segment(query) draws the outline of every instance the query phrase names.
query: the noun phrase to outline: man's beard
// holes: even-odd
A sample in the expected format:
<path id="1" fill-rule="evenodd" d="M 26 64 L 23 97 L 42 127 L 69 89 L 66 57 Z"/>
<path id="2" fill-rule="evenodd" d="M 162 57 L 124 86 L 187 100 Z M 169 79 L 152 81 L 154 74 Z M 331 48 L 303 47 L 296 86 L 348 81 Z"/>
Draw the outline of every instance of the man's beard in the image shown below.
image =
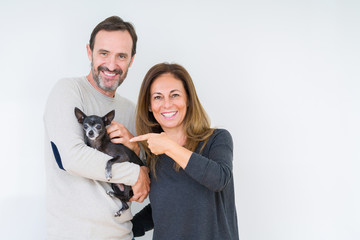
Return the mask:
<path id="1" fill-rule="evenodd" d="M 98 66 L 97 71 L 94 70 L 94 68 L 93 63 L 91 63 L 91 69 L 92 75 L 94 80 L 98 86 L 100 88 L 105 91 L 115 91 L 123 82 L 127 75 L 127 71 L 125 72 L 123 72 L 120 68 L 112 71 L 110 71 L 107 67 L 103 66 Z M 113 73 L 120 75 L 119 76 L 116 80 L 108 80 L 105 78 L 104 80 L 100 75 L 100 73 L 101 71 L 105 71 Z M 114 83 L 110 86 L 106 86 L 106 84 L 104 84 L 108 81 L 114 81 Z"/>

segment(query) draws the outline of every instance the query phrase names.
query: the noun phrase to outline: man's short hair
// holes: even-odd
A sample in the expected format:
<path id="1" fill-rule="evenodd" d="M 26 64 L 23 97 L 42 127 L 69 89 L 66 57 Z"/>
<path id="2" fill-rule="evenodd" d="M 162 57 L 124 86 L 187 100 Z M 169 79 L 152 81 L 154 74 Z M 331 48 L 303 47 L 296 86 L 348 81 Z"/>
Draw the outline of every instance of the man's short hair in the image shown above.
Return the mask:
<path id="1" fill-rule="evenodd" d="M 95 42 L 95 38 L 97 33 L 102 30 L 109 31 L 119 31 L 117 30 L 124 31 L 128 31 L 131 36 L 133 42 L 131 55 L 134 56 L 136 53 L 137 35 L 135 31 L 134 27 L 130 22 L 126 22 L 121 19 L 120 17 L 116 16 L 112 16 L 107 18 L 101 22 L 96 26 L 91 34 L 89 43 L 91 51 L 93 51 L 94 46 Z"/>

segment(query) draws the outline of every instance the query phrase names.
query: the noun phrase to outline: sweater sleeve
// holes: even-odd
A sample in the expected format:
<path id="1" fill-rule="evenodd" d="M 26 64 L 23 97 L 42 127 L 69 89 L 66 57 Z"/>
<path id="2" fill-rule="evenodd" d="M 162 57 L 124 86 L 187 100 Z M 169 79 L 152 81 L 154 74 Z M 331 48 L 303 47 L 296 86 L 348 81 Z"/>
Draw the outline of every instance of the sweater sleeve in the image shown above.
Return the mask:
<path id="1" fill-rule="evenodd" d="M 74 107 L 84 110 L 81 91 L 75 82 L 67 79 L 58 82 L 51 92 L 45 109 L 44 118 L 45 131 L 50 141 L 54 155 L 54 161 L 56 161 L 59 168 L 70 174 L 100 181 L 107 181 L 105 177 L 105 170 L 106 162 L 112 157 L 87 146 L 84 142 L 84 136 L 82 127 L 78 122 L 74 113 Z M 111 182 L 118 183 L 123 183 L 127 185 L 133 185 L 136 183 L 140 169 L 138 165 L 126 162 L 114 165 L 112 170 L 113 176 Z"/>
<path id="2" fill-rule="evenodd" d="M 154 225 L 152 217 L 152 209 L 150 204 L 146 205 L 141 211 L 136 214 L 131 221 L 132 221 L 133 226 L 132 229 L 134 236 L 135 237 L 137 237 L 145 235 L 145 232 L 153 229 L 154 227 Z"/>
<path id="3" fill-rule="evenodd" d="M 220 191 L 224 189 L 232 178 L 233 145 L 232 138 L 230 134 L 227 130 L 223 130 L 218 129 L 213 138 L 207 143 L 208 147 L 206 146 L 204 150 L 204 156 L 197 153 L 192 154 L 186 167 L 184 170 L 191 177 L 201 184 L 205 186 L 209 189 L 213 191 Z M 208 154 L 206 153 L 208 150 Z"/>

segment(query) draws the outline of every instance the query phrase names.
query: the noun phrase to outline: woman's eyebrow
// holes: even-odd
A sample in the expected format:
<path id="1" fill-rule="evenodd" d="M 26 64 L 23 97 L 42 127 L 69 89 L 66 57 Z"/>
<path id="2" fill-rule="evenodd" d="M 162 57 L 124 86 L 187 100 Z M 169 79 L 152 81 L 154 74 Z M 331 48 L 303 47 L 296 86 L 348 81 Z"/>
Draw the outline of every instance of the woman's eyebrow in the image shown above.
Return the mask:
<path id="1" fill-rule="evenodd" d="M 181 90 L 175 89 L 174 89 L 170 91 L 170 93 L 177 92 L 175 91 L 181 92 Z M 163 93 L 161 92 L 155 92 L 150 94 L 153 95 L 158 94 L 163 95 Z"/>
<path id="2" fill-rule="evenodd" d="M 175 90 L 171 90 L 170 93 L 177 91 L 181 92 L 181 90 L 177 89 L 173 89 Z"/>

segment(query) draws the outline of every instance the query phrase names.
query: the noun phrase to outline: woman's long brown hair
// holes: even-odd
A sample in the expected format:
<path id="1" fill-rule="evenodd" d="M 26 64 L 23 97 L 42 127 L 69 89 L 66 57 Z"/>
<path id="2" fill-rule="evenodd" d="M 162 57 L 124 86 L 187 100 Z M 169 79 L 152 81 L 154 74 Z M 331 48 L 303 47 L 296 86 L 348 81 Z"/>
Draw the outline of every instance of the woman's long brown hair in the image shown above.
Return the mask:
<path id="1" fill-rule="evenodd" d="M 141 135 L 149 133 L 160 133 L 164 131 L 154 117 L 152 112 L 149 111 L 150 105 L 150 88 L 155 79 L 161 75 L 167 73 L 171 73 L 176 79 L 181 80 L 186 91 L 188 102 L 188 107 L 186 115 L 184 119 L 184 128 L 186 132 L 186 142 L 184 147 L 194 152 L 201 141 L 206 142 L 213 133 L 214 129 L 210 128 L 210 121 L 207 114 L 203 108 L 199 100 L 191 77 L 184 67 L 177 64 L 161 63 L 152 67 L 145 76 L 141 86 L 138 98 L 136 118 L 136 130 L 138 135 Z M 147 164 L 155 177 L 156 175 L 155 167 L 156 169 L 157 156 L 152 153 L 145 142 L 140 142 L 145 151 L 147 156 Z M 180 166 L 176 163 L 176 169 L 179 170 Z M 205 143 L 201 146 L 204 147 Z"/>

